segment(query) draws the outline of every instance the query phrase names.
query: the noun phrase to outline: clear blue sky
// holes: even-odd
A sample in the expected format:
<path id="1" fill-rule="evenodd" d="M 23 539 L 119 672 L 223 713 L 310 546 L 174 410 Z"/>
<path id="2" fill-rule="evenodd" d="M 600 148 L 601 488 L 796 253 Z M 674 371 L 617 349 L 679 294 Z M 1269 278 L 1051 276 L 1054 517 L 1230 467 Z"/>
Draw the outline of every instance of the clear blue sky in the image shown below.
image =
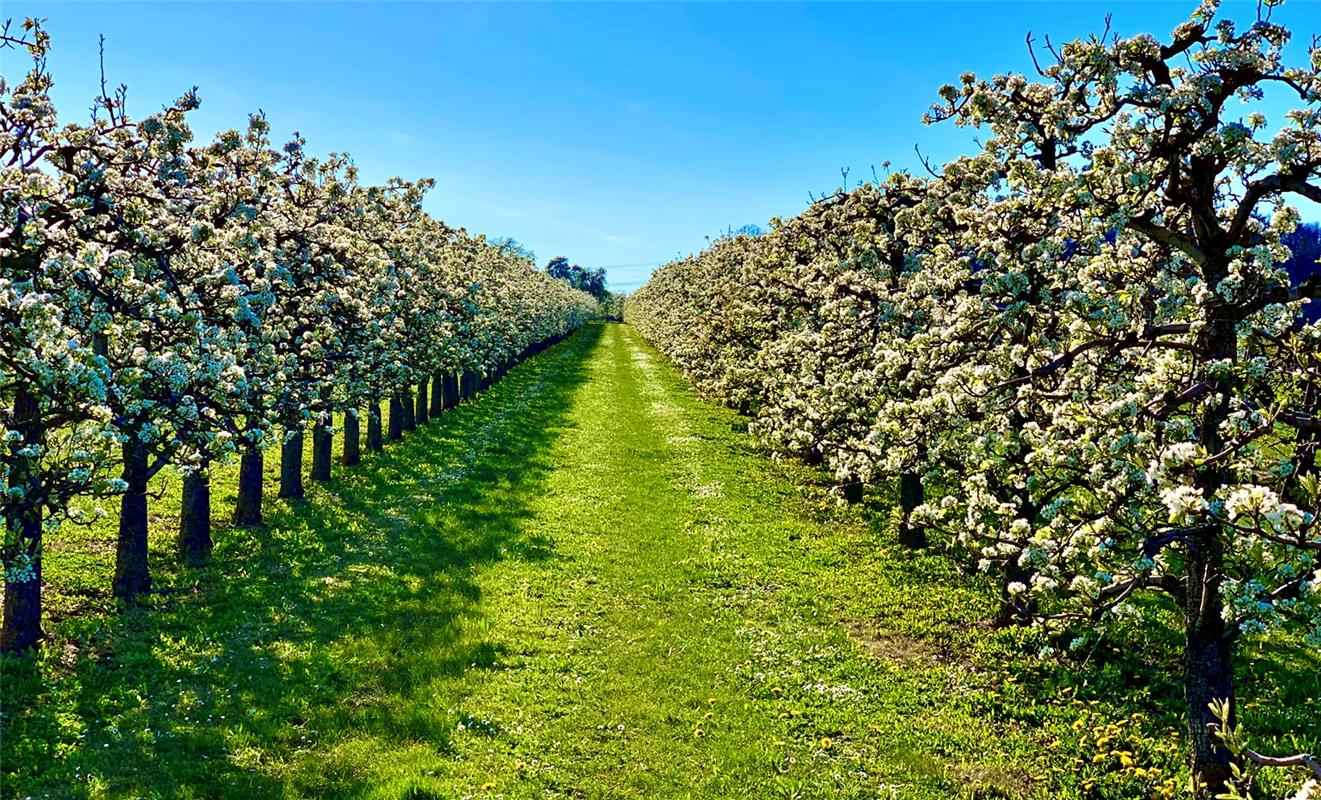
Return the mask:
<path id="1" fill-rule="evenodd" d="M 50 62 L 60 108 L 81 117 L 97 87 L 97 35 L 105 33 L 107 78 L 129 84 L 130 113 L 147 114 L 196 84 L 203 102 L 193 121 L 200 137 L 245 124 L 247 112 L 264 108 L 279 138 L 298 129 L 315 152 L 348 151 L 367 181 L 432 175 L 439 182 L 428 209 L 446 221 L 494 236 L 511 235 L 536 252 L 540 263 L 561 254 L 585 266 L 607 266 L 612 288 L 636 288 L 657 263 L 702 247 L 708 234 L 801 211 L 809 196 L 841 185 L 840 167 L 851 167 L 850 183 L 887 160 L 916 170 L 915 142 L 937 162 L 970 149 L 970 132 L 919 123 L 938 87 L 967 69 L 986 74 L 1031 68 L 1023 42 L 1027 30 L 1059 41 L 1100 30 L 1107 9 L 1123 36 L 1146 30 L 1163 36 L 1195 7 L 1195 2 L 955 2 L 840 4 L 679 4 L 204 3 L 86 3 L 3 0 L 0 15 L 46 17 L 55 43 Z M 1275 13 L 1295 30 L 1295 53 L 1321 28 L 1321 2 L 1293 0 Z M 0 66 L 10 79 L 25 68 L 21 57 L 9 50 Z M 1254 3 L 1229 2 L 1222 14 L 1245 19 Z"/>

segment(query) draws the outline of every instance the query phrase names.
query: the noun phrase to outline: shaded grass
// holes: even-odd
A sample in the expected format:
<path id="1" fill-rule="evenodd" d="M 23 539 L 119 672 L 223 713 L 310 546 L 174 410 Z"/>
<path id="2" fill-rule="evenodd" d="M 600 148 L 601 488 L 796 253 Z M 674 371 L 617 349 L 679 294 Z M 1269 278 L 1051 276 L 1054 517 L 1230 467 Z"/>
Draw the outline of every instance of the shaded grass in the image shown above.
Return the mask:
<path id="1" fill-rule="evenodd" d="M 216 566 L 201 572 L 177 570 L 169 551 L 172 520 L 158 524 L 152 559 L 163 592 L 150 611 L 114 616 L 92 590 L 108 585 L 112 552 L 102 554 L 105 529 L 53 545 L 47 568 L 63 616 L 40 659 L 5 661 L 3 766 L 6 796 L 95 797 L 615 798 L 1156 797 L 1182 780 L 1175 652 L 1163 630 L 1134 628 L 1090 644 L 1085 666 L 1033 655 L 1048 641 L 1033 633 L 990 631 L 994 592 L 955 573 L 938 553 L 910 554 L 894 544 L 885 497 L 869 508 L 838 509 L 816 485 L 810 469 L 765 460 L 729 411 L 700 402 L 662 358 L 626 326 L 597 325 L 516 369 L 491 391 L 324 486 L 311 488 L 306 504 L 277 504 L 265 530 L 219 530 Z M 1244 659 L 1246 695 L 1270 700 L 1243 713 L 1248 724 L 1278 743 L 1316 746 L 1321 720 L 1308 716 L 1321 668 L 1316 656 L 1267 641 Z M 220 515 L 232 501 L 232 476 L 217 479 Z M 158 507 L 175 514 L 171 486 Z M 1111 753 L 1132 752 L 1132 767 Z"/>

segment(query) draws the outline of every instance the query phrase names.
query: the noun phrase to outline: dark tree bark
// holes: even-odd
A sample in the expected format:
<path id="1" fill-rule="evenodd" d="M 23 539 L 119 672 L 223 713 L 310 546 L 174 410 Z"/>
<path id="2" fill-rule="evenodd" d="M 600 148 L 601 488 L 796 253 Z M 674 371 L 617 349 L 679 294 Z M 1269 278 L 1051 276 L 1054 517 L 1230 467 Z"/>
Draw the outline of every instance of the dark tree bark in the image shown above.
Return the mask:
<path id="1" fill-rule="evenodd" d="M 251 446 L 241 455 L 238 480 L 238 495 L 234 515 L 234 524 L 243 527 L 261 526 L 262 522 L 264 452 L 255 446 Z"/>
<path id="2" fill-rule="evenodd" d="M 1234 697 L 1231 636 L 1224 619 L 1221 592 L 1225 569 L 1224 532 L 1213 523 L 1189 534 L 1185 547 L 1184 615 L 1185 619 L 1184 685 L 1191 767 L 1195 779 L 1203 786 L 1195 792 L 1199 800 L 1208 800 L 1223 794 L 1232 775 L 1233 758 L 1207 726 L 1217 721 L 1208 705 L 1213 700 L 1228 701 L 1232 717 L 1226 723 L 1233 725 Z M 1226 445 L 1221 428 L 1229 416 L 1234 388 L 1228 379 L 1221 377 L 1211 380 L 1214 394 L 1205 401 L 1198 424 L 1200 444 L 1210 453 L 1219 453 Z M 1238 356 L 1237 321 L 1222 307 L 1214 307 L 1205 327 L 1199 333 L 1198 342 L 1207 354 L 1207 363 L 1236 361 Z M 1197 472 L 1194 481 L 1205 497 L 1213 497 L 1231 478 L 1223 461 Z M 1218 285 L 1229 273 L 1228 261 L 1212 260 L 1203 265 L 1203 276 L 1209 285 Z"/>
<path id="3" fill-rule="evenodd" d="M 925 528 L 919 525 L 913 525 L 911 519 L 912 512 L 925 501 L 924 489 L 921 472 L 913 471 L 903 473 L 900 477 L 899 494 L 901 516 L 899 525 L 898 538 L 901 545 L 914 549 L 924 548 L 928 544 Z"/>
<path id="4" fill-rule="evenodd" d="M 121 507 L 116 556 L 116 566 L 112 584 L 114 596 L 127 602 L 134 603 L 151 590 L 148 562 L 148 505 L 147 492 L 149 476 L 149 454 L 147 446 L 134 434 L 123 446 L 123 464 L 121 476 L 128 486 L 121 498 Z"/>
<path id="5" fill-rule="evenodd" d="M 35 502 L 25 502 L 12 518 L 7 514 L 4 522 L 15 537 L 11 547 L 6 547 L 4 554 L 5 589 L 3 607 L 3 622 L 0 626 L 0 652 L 17 652 L 35 648 L 42 638 L 42 588 L 41 549 L 42 529 L 41 506 Z M 22 446 L 44 443 L 44 435 L 40 406 L 36 399 L 20 385 L 17 389 L 14 404 L 15 429 L 22 434 Z M 40 471 L 34 468 L 10 477 L 11 485 L 24 487 L 26 498 L 41 497 Z"/>
<path id="6" fill-rule="evenodd" d="M 406 388 L 401 393 L 399 399 L 401 406 L 402 427 L 405 432 L 410 432 L 416 430 L 417 422 L 414 413 L 414 408 L 412 394 L 410 390 Z"/>
<path id="7" fill-rule="evenodd" d="M 300 427 L 292 431 L 286 430 L 286 437 L 281 448 L 280 483 L 279 497 L 287 499 L 300 500 L 305 496 L 302 474 L 304 433 Z"/>
<path id="8" fill-rule="evenodd" d="M 431 417 L 439 417 L 443 412 L 445 407 L 444 402 L 444 389 L 443 376 L 441 372 L 437 371 L 431 376 L 430 383 L 430 406 L 429 411 Z"/>
<path id="9" fill-rule="evenodd" d="M 17 532 L 19 539 L 16 555 L 23 555 L 25 563 L 17 565 L 12 558 L 6 565 L 3 624 L 0 628 L 0 652 L 17 652 L 35 648 L 44 636 L 41 625 L 42 614 L 41 575 L 41 518 L 39 509 L 30 509 L 18 521 Z"/>
<path id="10" fill-rule="evenodd" d="M 381 404 L 378 397 L 373 397 L 368 409 L 367 444 L 368 449 L 374 452 L 381 452 L 383 448 L 382 431 Z"/>
<path id="11" fill-rule="evenodd" d="M 458 378 L 456 373 L 449 373 L 444 376 L 443 381 L 443 395 L 442 399 L 444 408 L 447 409 L 457 406 L 459 401 Z"/>
<path id="12" fill-rule="evenodd" d="M 389 408 L 388 431 L 387 436 L 389 441 L 396 441 L 402 438 L 404 428 L 403 413 L 403 405 L 398 394 L 392 396 L 389 402 Z"/>
<path id="13" fill-rule="evenodd" d="M 1218 721 L 1210 709 L 1212 700 L 1230 702 L 1231 716 L 1227 723 L 1233 725 L 1234 692 L 1232 670 L 1232 641 L 1222 614 L 1223 601 L 1220 594 L 1223 570 L 1223 554 L 1215 537 L 1212 533 L 1188 548 L 1184 609 L 1186 638 L 1183 657 L 1185 699 L 1193 772 L 1206 787 L 1198 794 L 1199 798 L 1212 798 L 1223 792 L 1232 775 L 1232 757 L 1207 726 Z"/>
<path id="14" fill-rule="evenodd" d="M 1032 622 L 1036 606 L 1034 599 L 1025 593 L 1015 594 L 1009 590 L 1012 583 L 1020 583 L 1026 586 L 1031 586 L 1032 570 L 1020 565 L 1015 558 L 1007 563 L 1001 582 L 1001 595 L 999 609 L 993 623 L 996 628 L 1007 628 L 1013 626 L 1026 626 Z"/>
<path id="15" fill-rule="evenodd" d="M 178 547 L 181 558 L 190 566 L 204 566 L 210 559 L 213 547 L 211 520 L 211 495 L 209 477 L 204 469 L 186 473 L 183 478 Z"/>
<path id="16" fill-rule="evenodd" d="M 360 441 L 360 430 L 359 409 L 349 409 L 344 416 L 344 422 L 341 464 L 345 466 L 352 466 L 360 463 L 361 458 Z"/>
<path id="17" fill-rule="evenodd" d="M 333 436 L 331 428 L 332 422 L 331 412 L 325 411 L 318 419 L 317 423 L 313 426 L 312 441 L 312 460 L 311 477 L 313 481 L 326 482 L 331 480 L 331 468 L 333 457 Z"/>
<path id="18" fill-rule="evenodd" d="M 417 426 L 424 425 L 429 421 L 428 396 L 428 381 L 424 378 L 418 383 L 414 414 Z"/>
<path id="19" fill-rule="evenodd" d="M 843 492 L 845 501 L 850 504 L 856 504 L 862 501 L 864 494 L 864 487 L 861 481 L 854 480 L 844 485 Z"/>

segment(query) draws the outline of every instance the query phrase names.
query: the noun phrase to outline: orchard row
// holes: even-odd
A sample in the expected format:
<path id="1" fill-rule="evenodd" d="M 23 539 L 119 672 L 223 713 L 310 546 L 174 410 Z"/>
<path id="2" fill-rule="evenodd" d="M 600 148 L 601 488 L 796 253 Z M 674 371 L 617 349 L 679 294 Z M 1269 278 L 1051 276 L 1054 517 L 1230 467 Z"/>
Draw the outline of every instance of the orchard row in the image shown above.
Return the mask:
<path id="1" fill-rule="evenodd" d="M 701 390 L 750 414 L 752 427 L 776 452 L 823 465 L 851 501 L 873 486 L 897 492 L 900 540 L 914 547 L 939 546 L 968 567 L 999 576 L 1003 624 L 1038 623 L 1059 629 L 1059 640 L 1085 649 L 1111 624 L 1125 619 L 1170 628 L 1182 641 L 1188 748 L 1199 797 L 1238 796 L 1261 762 L 1233 739 L 1236 657 L 1249 637 L 1321 647 L 1321 541 L 1317 452 L 1321 434 L 1321 328 L 1305 308 L 1321 296 L 1321 277 L 1293 280 L 1283 266 L 1301 217 L 1293 202 L 1321 202 L 1321 45 L 1314 41 L 1298 66 L 1287 65 L 1288 30 L 1271 20 L 1272 3 L 1242 24 L 1216 19 L 1209 1 L 1167 39 L 1102 35 L 1035 52 L 1037 75 L 965 76 L 942 91 L 927 120 L 980 128 L 982 150 L 916 176 L 900 172 L 825 198 L 763 235 L 727 237 L 663 268 L 626 302 L 625 318 L 685 370 Z M 1295 108 L 1269 123 L 1261 109 L 1266 94 Z M 1321 776 L 1319 763 L 1297 755 L 1288 763 Z"/>
<path id="2" fill-rule="evenodd" d="M 199 103 L 192 92 L 159 113 L 136 121 L 125 113 L 125 90 L 101 93 L 86 124 L 63 121 L 56 112 L 45 62 L 50 41 L 37 21 L 4 30 L 3 46 L 29 53 L 33 67 L 20 81 L 0 80 L 0 178 L 4 224 L 0 242 L 0 507 L 5 518 L 3 650 L 30 649 L 41 639 L 42 539 L 87 517 L 93 498 L 115 498 L 120 508 L 113 591 L 130 603 L 151 590 L 147 559 L 149 482 L 164 468 L 185 473 L 180 556 L 197 563 L 210 557 L 209 470 L 214 463 L 241 461 L 237 524 L 261 524 L 263 452 L 282 442 L 282 496 L 301 497 L 303 436 L 313 432 L 312 477 L 329 479 L 333 419 L 344 418 L 345 461 L 356 461 L 364 415 L 368 447 L 381 447 L 381 403 L 389 403 L 391 436 L 499 377 L 512 362 L 573 330 L 598 313 L 594 298 L 538 271 L 530 261 L 431 217 L 421 208 L 430 180 L 363 186 L 348 156 L 311 157 L 300 137 L 275 148 L 262 115 L 204 144 L 194 143 L 187 116 Z"/>

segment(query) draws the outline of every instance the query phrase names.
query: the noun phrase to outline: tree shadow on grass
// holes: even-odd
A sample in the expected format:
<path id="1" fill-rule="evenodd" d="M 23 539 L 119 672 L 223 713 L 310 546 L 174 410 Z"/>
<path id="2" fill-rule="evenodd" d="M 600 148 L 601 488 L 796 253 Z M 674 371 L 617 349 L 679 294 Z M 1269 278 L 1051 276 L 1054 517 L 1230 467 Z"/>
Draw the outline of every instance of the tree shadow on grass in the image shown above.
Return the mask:
<path id="1" fill-rule="evenodd" d="M 443 760 L 462 714 L 465 682 L 500 665 L 502 651 L 483 622 L 477 571 L 503 559 L 554 559 L 554 543 L 527 531 L 528 502 L 553 466 L 549 454 L 602 331 L 594 325 L 510 372 L 502 382 L 353 469 L 338 469 L 333 482 L 312 487 L 305 503 L 272 503 L 267 527 L 255 530 L 221 529 L 213 567 L 196 572 L 163 570 L 163 592 L 149 609 L 80 623 L 81 640 L 61 642 L 61 650 L 4 661 L 4 795 L 64 797 L 103 796 L 189 797 L 362 796 L 370 790 L 397 796 L 440 796 L 428 777 Z M 232 500 L 232 486 L 220 487 L 218 516 Z"/>

